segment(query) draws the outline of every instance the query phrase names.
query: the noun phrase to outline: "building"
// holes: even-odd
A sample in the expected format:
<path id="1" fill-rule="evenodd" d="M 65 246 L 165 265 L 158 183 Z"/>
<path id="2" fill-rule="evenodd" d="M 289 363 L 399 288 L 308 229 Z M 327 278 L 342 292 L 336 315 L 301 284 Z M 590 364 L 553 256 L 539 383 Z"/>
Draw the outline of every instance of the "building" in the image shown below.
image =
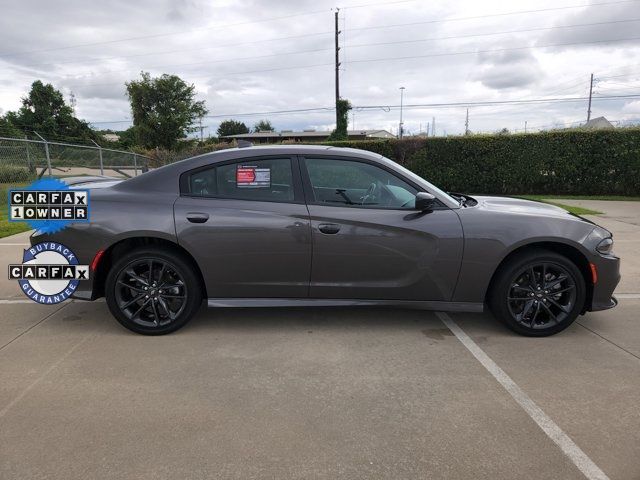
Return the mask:
<path id="1" fill-rule="evenodd" d="M 110 142 L 118 142 L 120 138 L 119 135 L 118 135 L 114 133 L 106 133 L 102 135 L 103 139 Z"/>
<path id="2" fill-rule="evenodd" d="M 583 125 L 578 128 L 593 130 L 606 129 L 615 129 L 614 125 L 604 117 L 602 116 L 595 118 L 591 119 Z"/>
<path id="3" fill-rule="evenodd" d="M 330 131 L 324 131 L 308 130 L 300 131 L 284 130 L 279 132 L 273 131 L 256 132 L 243 134 L 231 135 L 222 137 L 226 139 L 245 140 L 257 143 L 277 143 L 285 141 L 290 142 L 321 142 L 326 141 L 331 133 Z M 396 138 L 396 136 L 385 130 L 348 130 L 348 140 L 382 139 Z"/>

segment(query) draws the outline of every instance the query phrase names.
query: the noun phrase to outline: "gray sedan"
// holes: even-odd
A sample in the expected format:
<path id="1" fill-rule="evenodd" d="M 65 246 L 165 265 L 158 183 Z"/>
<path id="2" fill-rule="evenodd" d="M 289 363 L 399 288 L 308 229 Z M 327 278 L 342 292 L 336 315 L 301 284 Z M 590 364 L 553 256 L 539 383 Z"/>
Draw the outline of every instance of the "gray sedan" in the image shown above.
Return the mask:
<path id="1" fill-rule="evenodd" d="M 578 315 L 615 306 L 614 290 L 619 280 L 619 260 L 612 252 L 613 240 L 609 231 L 555 206 L 520 199 L 448 194 L 393 161 L 371 152 L 324 146 L 274 146 L 237 148 L 199 156 L 159 168 L 125 181 L 99 181 L 76 184 L 71 188 L 91 189 L 91 223 L 77 223 L 53 235 L 33 234 L 32 244 L 53 239 L 73 249 L 81 263 L 91 264 L 91 279 L 80 282 L 74 296 L 89 301 L 105 295 L 110 311 L 121 324 L 135 332 L 153 335 L 170 333 L 188 323 L 205 299 L 210 307 L 324 306 L 393 305 L 444 311 L 482 312 L 487 304 L 498 319 L 520 334 L 540 337 L 556 333 L 570 325 Z"/>

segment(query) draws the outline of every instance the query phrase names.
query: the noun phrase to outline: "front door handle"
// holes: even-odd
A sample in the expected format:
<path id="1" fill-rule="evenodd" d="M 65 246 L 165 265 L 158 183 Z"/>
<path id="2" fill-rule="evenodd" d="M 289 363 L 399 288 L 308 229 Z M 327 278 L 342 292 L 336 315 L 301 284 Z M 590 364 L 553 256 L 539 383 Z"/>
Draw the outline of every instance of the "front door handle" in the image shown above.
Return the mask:
<path id="1" fill-rule="evenodd" d="M 324 233 L 325 234 L 335 234 L 339 232 L 341 227 L 339 226 L 341 225 L 328 223 L 326 224 L 319 224 L 318 228 L 320 232 Z"/>
<path id="2" fill-rule="evenodd" d="M 209 219 L 209 215 L 206 213 L 194 212 L 190 212 L 186 214 L 186 216 L 187 220 L 192 223 L 204 223 Z"/>

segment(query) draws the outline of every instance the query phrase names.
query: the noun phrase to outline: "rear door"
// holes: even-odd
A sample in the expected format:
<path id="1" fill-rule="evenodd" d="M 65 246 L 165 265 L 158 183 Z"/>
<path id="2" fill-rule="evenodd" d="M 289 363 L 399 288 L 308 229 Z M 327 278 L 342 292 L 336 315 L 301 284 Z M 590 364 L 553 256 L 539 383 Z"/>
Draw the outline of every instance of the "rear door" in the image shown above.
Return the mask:
<path id="1" fill-rule="evenodd" d="M 302 160 L 302 173 L 311 221 L 313 248 L 310 296 L 316 298 L 384 299 L 447 301 L 451 299 L 458 275 L 462 256 L 463 239 L 461 223 L 456 213 L 443 205 L 430 212 L 419 212 L 414 209 L 418 186 L 376 163 L 365 159 L 308 156 Z"/>
<path id="2" fill-rule="evenodd" d="M 194 257 L 200 266 L 210 298 L 248 297 L 253 298 L 278 297 L 303 298 L 308 296 L 311 256 L 310 220 L 303 196 L 297 158 L 288 156 L 243 159 L 218 163 L 185 173 L 181 178 L 181 197 L 175 202 L 174 211 L 178 240 Z"/>

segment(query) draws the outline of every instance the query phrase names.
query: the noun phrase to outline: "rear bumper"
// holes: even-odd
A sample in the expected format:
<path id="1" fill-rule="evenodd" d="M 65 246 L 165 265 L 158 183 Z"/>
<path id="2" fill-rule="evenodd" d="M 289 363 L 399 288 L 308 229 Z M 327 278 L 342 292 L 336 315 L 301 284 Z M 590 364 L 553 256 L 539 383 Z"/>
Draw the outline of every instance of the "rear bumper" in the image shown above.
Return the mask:
<path id="1" fill-rule="evenodd" d="M 50 241 L 57 242 L 70 248 L 80 263 L 83 264 L 91 265 L 96 253 L 100 248 L 93 242 L 87 241 L 87 238 L 79 236 L 86 230 L 78 230 L 70 226 L 61 231 L 54 234 L 40 234 L 36 232 L 32 233 L 29 240 L 32 246 L 38 243 Z M 94 283 L 96 272 L 92 270 L 89 275 L 89 280 L 80 280 L 74 293 L 69 296 L 74 299 L 89 300 L 93 300 L 102 296 L 97 294 Z"/>
<path id="2" fill-rule="evenodd" d="M 593 292 L 591 304 L 587 310 L 590 311 L 597 311 L 609 309 L 615 307 L 618 303 L 617 299 L 612 295 L 620 280 L 620 259 L 612 255 L 600 256 L 592 261 L 597 269 L 597 281 L 593 286 Z"/>

